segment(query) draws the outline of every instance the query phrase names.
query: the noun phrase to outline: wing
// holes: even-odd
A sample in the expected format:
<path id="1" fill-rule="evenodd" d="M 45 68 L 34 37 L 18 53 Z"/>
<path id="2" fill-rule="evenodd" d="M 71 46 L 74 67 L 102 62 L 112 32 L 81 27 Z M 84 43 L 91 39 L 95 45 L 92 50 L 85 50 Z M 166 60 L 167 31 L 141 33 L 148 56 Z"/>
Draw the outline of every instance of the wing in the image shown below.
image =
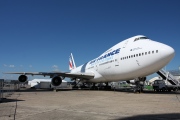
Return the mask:
<path id="1" fill-rule="evenodd" d="M 63 72 L 9 72 L 7 73 L 3 73 L 6 74 L 16 74 L 29 75 L 33 75 L 31 76 L 36 75 L 41 75 L 45 77 L 46 76 L 50 76 L 51 79 L 53 76 L 58 76 L 72 78 L 86 79 L 86 80 L 94 78 L 94 74 L 92 73 L 77 73 Z"/>

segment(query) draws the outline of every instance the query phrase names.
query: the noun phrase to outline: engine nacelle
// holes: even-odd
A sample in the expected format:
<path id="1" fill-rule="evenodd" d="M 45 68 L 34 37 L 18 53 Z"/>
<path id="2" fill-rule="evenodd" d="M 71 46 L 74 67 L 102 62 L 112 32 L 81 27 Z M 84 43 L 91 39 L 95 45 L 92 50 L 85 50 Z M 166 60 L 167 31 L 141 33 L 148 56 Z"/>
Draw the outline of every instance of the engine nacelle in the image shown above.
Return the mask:
<path id="1" fill-rule="evenodd" d="M 26 75 L 20 75 L 18 79 L 20 82 L 26 82 L 28 78 Z"/>
<path id="2" fill-rule="evenodd" d="M 131 82 L 131 84 L 135 84 L 135 80 L 127 80 L 129 81 L 125 81 L 130 84 Z"/>
<path id="3" fill-rule="evenodd" d="M 59 86 L 62 82 L 62 78 L 58 76 L 56 76 L 52 78 L 51 83 L 53 86 Z"/>

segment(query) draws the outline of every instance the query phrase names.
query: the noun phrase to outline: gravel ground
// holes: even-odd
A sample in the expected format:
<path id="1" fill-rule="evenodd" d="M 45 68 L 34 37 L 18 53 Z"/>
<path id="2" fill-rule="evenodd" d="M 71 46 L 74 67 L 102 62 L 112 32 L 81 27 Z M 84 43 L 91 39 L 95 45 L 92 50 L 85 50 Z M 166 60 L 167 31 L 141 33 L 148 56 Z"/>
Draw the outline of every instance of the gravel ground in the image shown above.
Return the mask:
<path id="1" fill-rule="evenodd" d="M 139 94 L 135 94 L 129 91 L 109 91 L 87 90 L 62 90 L 55 92 L 51 91 L 39 90 L 21 90 L 16 92 L 6 99 L 0 105 L 0 120 L 61 120 L 104 120 L 108 119 L 119 120 L 169 120 L 169 119 L 180 120 L 180 92 L 162 93 L 147 92 Z"/>

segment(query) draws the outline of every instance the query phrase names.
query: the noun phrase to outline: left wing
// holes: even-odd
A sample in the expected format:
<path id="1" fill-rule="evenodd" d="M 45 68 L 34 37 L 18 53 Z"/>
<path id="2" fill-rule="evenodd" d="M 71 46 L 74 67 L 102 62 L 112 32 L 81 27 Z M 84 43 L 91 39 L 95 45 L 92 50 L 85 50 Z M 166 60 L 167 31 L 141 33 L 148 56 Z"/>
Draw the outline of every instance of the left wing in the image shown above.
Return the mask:
<path id="1" fill-rule="evenodd" d="M 29 75 L 33 75 L 31 76 L 36 75 L 41 75 L 45 77 L 46 76 L 50 76 L 50 78 L 55 77 L 53 76 L 58 76 L 72 78 L 86 79 L 86 80 L 94 78 L 94 74 L 92 73 L 77 73 L 63 72 L 10 72 L 6 73 L 3 74 L 14 74 Z"/>

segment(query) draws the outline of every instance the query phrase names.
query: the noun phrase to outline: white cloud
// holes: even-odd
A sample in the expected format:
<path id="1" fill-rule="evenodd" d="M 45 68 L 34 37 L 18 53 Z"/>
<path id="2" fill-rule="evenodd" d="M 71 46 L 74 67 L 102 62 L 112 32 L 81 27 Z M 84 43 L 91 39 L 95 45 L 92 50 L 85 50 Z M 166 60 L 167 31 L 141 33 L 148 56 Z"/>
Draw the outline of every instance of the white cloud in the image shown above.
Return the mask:
<path id="1" fill-rule="evenodd" d="M 7 65 L 5 64 L 2 65 L 5 67 L 7 67 Z"/>
<path id="2" fill-rule="evenodd" d="M 10 68 L 14 68 L 16 66 L 14 65 L 9 65 Z"/>
<path id="3" fill-rule="evenodd" d="M 52 68 L 58 68 L 58 66 L 57 65 L 53 65 Z"/>
<path id="4" fill-rule="evenodd" d="M 59 69 L 57 65 L 53 65 L 53 67 L 52 65 L 53 71 L 59 71 Z"/>

